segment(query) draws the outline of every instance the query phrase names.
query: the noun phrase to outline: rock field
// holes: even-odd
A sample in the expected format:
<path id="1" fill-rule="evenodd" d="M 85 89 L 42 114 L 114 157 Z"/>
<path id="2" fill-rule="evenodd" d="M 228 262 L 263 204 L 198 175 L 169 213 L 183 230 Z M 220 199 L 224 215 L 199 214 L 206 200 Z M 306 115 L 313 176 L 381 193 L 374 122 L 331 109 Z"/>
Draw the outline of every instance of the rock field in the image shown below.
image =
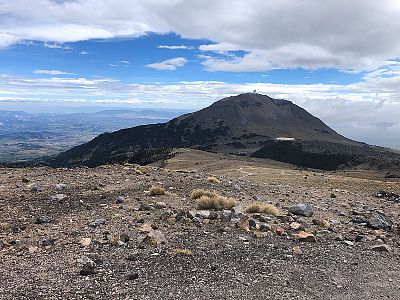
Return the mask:
<path id="1" fill-rule="evenodd" d="M 96 168 L 53 169 L 45 167 L 16 169 L 0 168 L 0 299 L 300 299 L 400 299 L 400 258 L 398 234 L 400 197 L 400 182 L 345 176 L 346 174 L 298 170 L 283 164 L 190 150 L 180 149 L 174 158 L 160 164 L 151 166 L 121 165 L 104 166 Z M 198 209 L 198 200 L 192 199 L 191 194 L 194 189 L 213 191 L 219 195 L 236 199 L 239 205 L 221 210 Z M 246 212 L 247 207 L 254 202 L 272 204 L 280 212 L 276 215 Z"/>

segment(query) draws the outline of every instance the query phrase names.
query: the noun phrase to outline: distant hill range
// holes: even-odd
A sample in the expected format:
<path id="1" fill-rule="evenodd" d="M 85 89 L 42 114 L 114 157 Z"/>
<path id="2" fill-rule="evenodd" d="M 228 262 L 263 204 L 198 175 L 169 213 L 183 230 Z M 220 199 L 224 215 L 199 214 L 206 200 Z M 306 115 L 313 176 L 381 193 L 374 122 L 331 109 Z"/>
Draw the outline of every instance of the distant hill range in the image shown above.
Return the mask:
<path id="1" fill-rule="evenodd" d="M 143 164 L 168 157 L 170 148 L 194 148 L 203 150 L 272 159 L 306 167 L 330 170 L 359 167 L 386 170 L 388 176 L 397 176 L 400 166 L 400 155 L 389 149 L 372 146 L 349 139 L 341 135 L 302 108 L 287 100 L 275 99 L 255 93 L 247 93 L 222 99 L 199 111 L 177 117 L 166 123 L 139 126 L 100 135 L 89 142 L 71 149 L 51 159 L 50 163 L 55 166 L 72 166 L 81 165 L 94 166 L 111 163 L 131 162 Z"/>

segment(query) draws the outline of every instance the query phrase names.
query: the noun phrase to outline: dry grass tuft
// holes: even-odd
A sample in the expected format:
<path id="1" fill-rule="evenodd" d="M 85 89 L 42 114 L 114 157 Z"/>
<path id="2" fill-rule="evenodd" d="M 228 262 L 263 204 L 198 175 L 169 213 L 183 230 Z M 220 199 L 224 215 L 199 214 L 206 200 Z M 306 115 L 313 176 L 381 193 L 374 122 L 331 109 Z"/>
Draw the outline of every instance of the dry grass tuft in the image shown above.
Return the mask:
<path id="1" fill-rule="evenodd" d="M 271 204 L 260 202 L 253 202 L 246 208 L 246 212 L 249 213 L 263 213 L 271 215 L 276 216 L 280 214 L 280 210 L 275 206 Z"/>
<path id="2" fill-rule="evenodd" d="M 193 254 L 192 251 L 193 250 L 187 249 L 176 249 L 175 248 L 174 253 L 178 255 L 191 256 Z"/>
<path id="3" fill-rule="evenodd" d="M 209 191 L 202 189 L 194 189 L 191 194 L 191 199 L 198 199 L 202 197 L 203 196 L 207 196 L 211 198 L 219 196 L 218 195 L 218 194 L 214 192 Z"/>
<path id="4" fill-rule="evenodd" d="M 198 200 L 197 204 L 198 204 L 199 209 L 214 209 L 219 210 L 226 209 L 230 209 L 235 206 L 238 205 L 238 201 L 236 200 L 237 199 L 224 197 L 220 195 L 215 192 L 209 191 L 202 189 L 196 189 L 192 191 L 191 196 L 192 199 L 196 199 Z"/>
<path id="5" fill-rule="evenodd" d="M 213 176 L 209 176 L 206 181 L 207 181 L 207 183 L 215 184 L 219 184 L 221 181 L 215 177 Z"/>
<path id="6" fill-rule="evenodd" d="M 238 202 L 236 199 L 223 197 L 218 195 L 213 197 L 208 197 L 210 196 L 202 195 L 198 200 L 197 204 L 200 210 L 201 209 L 214 209 L 219 210 L 226 209 L 230 209 L 238 204 Z"/>
<path id="7" fill-rule="evenodd" d="M 153 185 L 150 189 L 149 194 L 152 196 L 161 195 L 165 195 L 166 193 L 165 189 L 159 186 L 155 186 Z"/>

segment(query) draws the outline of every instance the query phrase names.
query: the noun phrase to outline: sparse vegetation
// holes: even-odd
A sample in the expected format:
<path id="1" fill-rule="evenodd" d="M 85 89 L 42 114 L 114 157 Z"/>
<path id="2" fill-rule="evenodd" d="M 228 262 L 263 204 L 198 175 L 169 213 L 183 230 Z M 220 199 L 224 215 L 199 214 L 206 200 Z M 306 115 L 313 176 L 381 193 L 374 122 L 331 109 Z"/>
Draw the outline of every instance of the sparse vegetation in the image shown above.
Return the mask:
<path id="1" fill-rule="evenodd" d="M 160 195 L 164 195 L 167 194 L 164 188 L 159 186 L 155 186 L 153 185 L 150 189 L 149 194 L 152 196 Z"/>
<path id="2" fill-rule="evenodd" d="M 205 195 L 204 195 L 199 198 L 197 203 L 199 208 L 202 209 L 214 209 L 219 210 L 226 209 L 230 209 L 235 206 L 238 205 L 238 201 L 236 199 L 232 198 L 228 198 L 218 195 L 212 196 L 212 197 Z"/>
<path id="3" fill-rule="evenodd" d="M 194 189 L 191 194 L 191 199 L 198 199 L 203 196 L 207 196 L 211 198 L 214 197 L 218 196 L 218 194 L 214 192 L 205 190 L 203 189 Z"/>
<path id="4" fill-rule="evenodd" d="M 206 181 L 207 181 L 207 183 L 215 184 L 219 184 L 220 182 L 221 181 L 217 178 L 213 176 L 209 176 Z"/>
<path id="5" fill-rule="evenodd" d="M 253 202 L 246 208 L 246 212 L 249 213 L 262 213 L 276 216 L 280 214 L 280 210 L 275 206 L 271 204 L 260 202 Z"/>
<path id="6" fill-rule="evenodd" d="M 187 249 L 176 249 L 175 248 L 174 253 L 178 255 L 191 256 L 193 254 L 192 251 L 193 250 Z"/>

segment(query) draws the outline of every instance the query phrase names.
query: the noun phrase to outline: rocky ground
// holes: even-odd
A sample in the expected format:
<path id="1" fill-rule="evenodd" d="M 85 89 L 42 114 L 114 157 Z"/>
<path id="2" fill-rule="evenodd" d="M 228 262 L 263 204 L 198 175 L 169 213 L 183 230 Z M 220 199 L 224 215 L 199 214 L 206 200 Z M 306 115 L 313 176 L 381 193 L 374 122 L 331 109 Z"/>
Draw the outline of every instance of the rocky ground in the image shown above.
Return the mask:
<path id="1" fill-rule="evenodd" d="M 398 235 L 400 182 L 374 180 L 370 174 L 364 178 L 351 177 L 347 174 L 305 171 L 274 162 L 180 149 L 175 157 L 159 165 L 147 166 L 106 166 L 95 168 L 54 169 L 48 168 L 0 169 L 0 299 L 273 299 L 400 299 L 400 258 Z M 223 196 L 236 198 L 240 203 L 230 211 L 198 210 L 197 201 L 190 198 L 192 190 L 198 188 L 214 191 Z M 245 213 L 246 207 L 255 201 L 273 204 L 280 209 L 279 216 Z M 165 195 L 151 195 L 150 190 L 152 186 L 164 187 Z M 206 182 L 212 174 L 220 183 Z"/>

